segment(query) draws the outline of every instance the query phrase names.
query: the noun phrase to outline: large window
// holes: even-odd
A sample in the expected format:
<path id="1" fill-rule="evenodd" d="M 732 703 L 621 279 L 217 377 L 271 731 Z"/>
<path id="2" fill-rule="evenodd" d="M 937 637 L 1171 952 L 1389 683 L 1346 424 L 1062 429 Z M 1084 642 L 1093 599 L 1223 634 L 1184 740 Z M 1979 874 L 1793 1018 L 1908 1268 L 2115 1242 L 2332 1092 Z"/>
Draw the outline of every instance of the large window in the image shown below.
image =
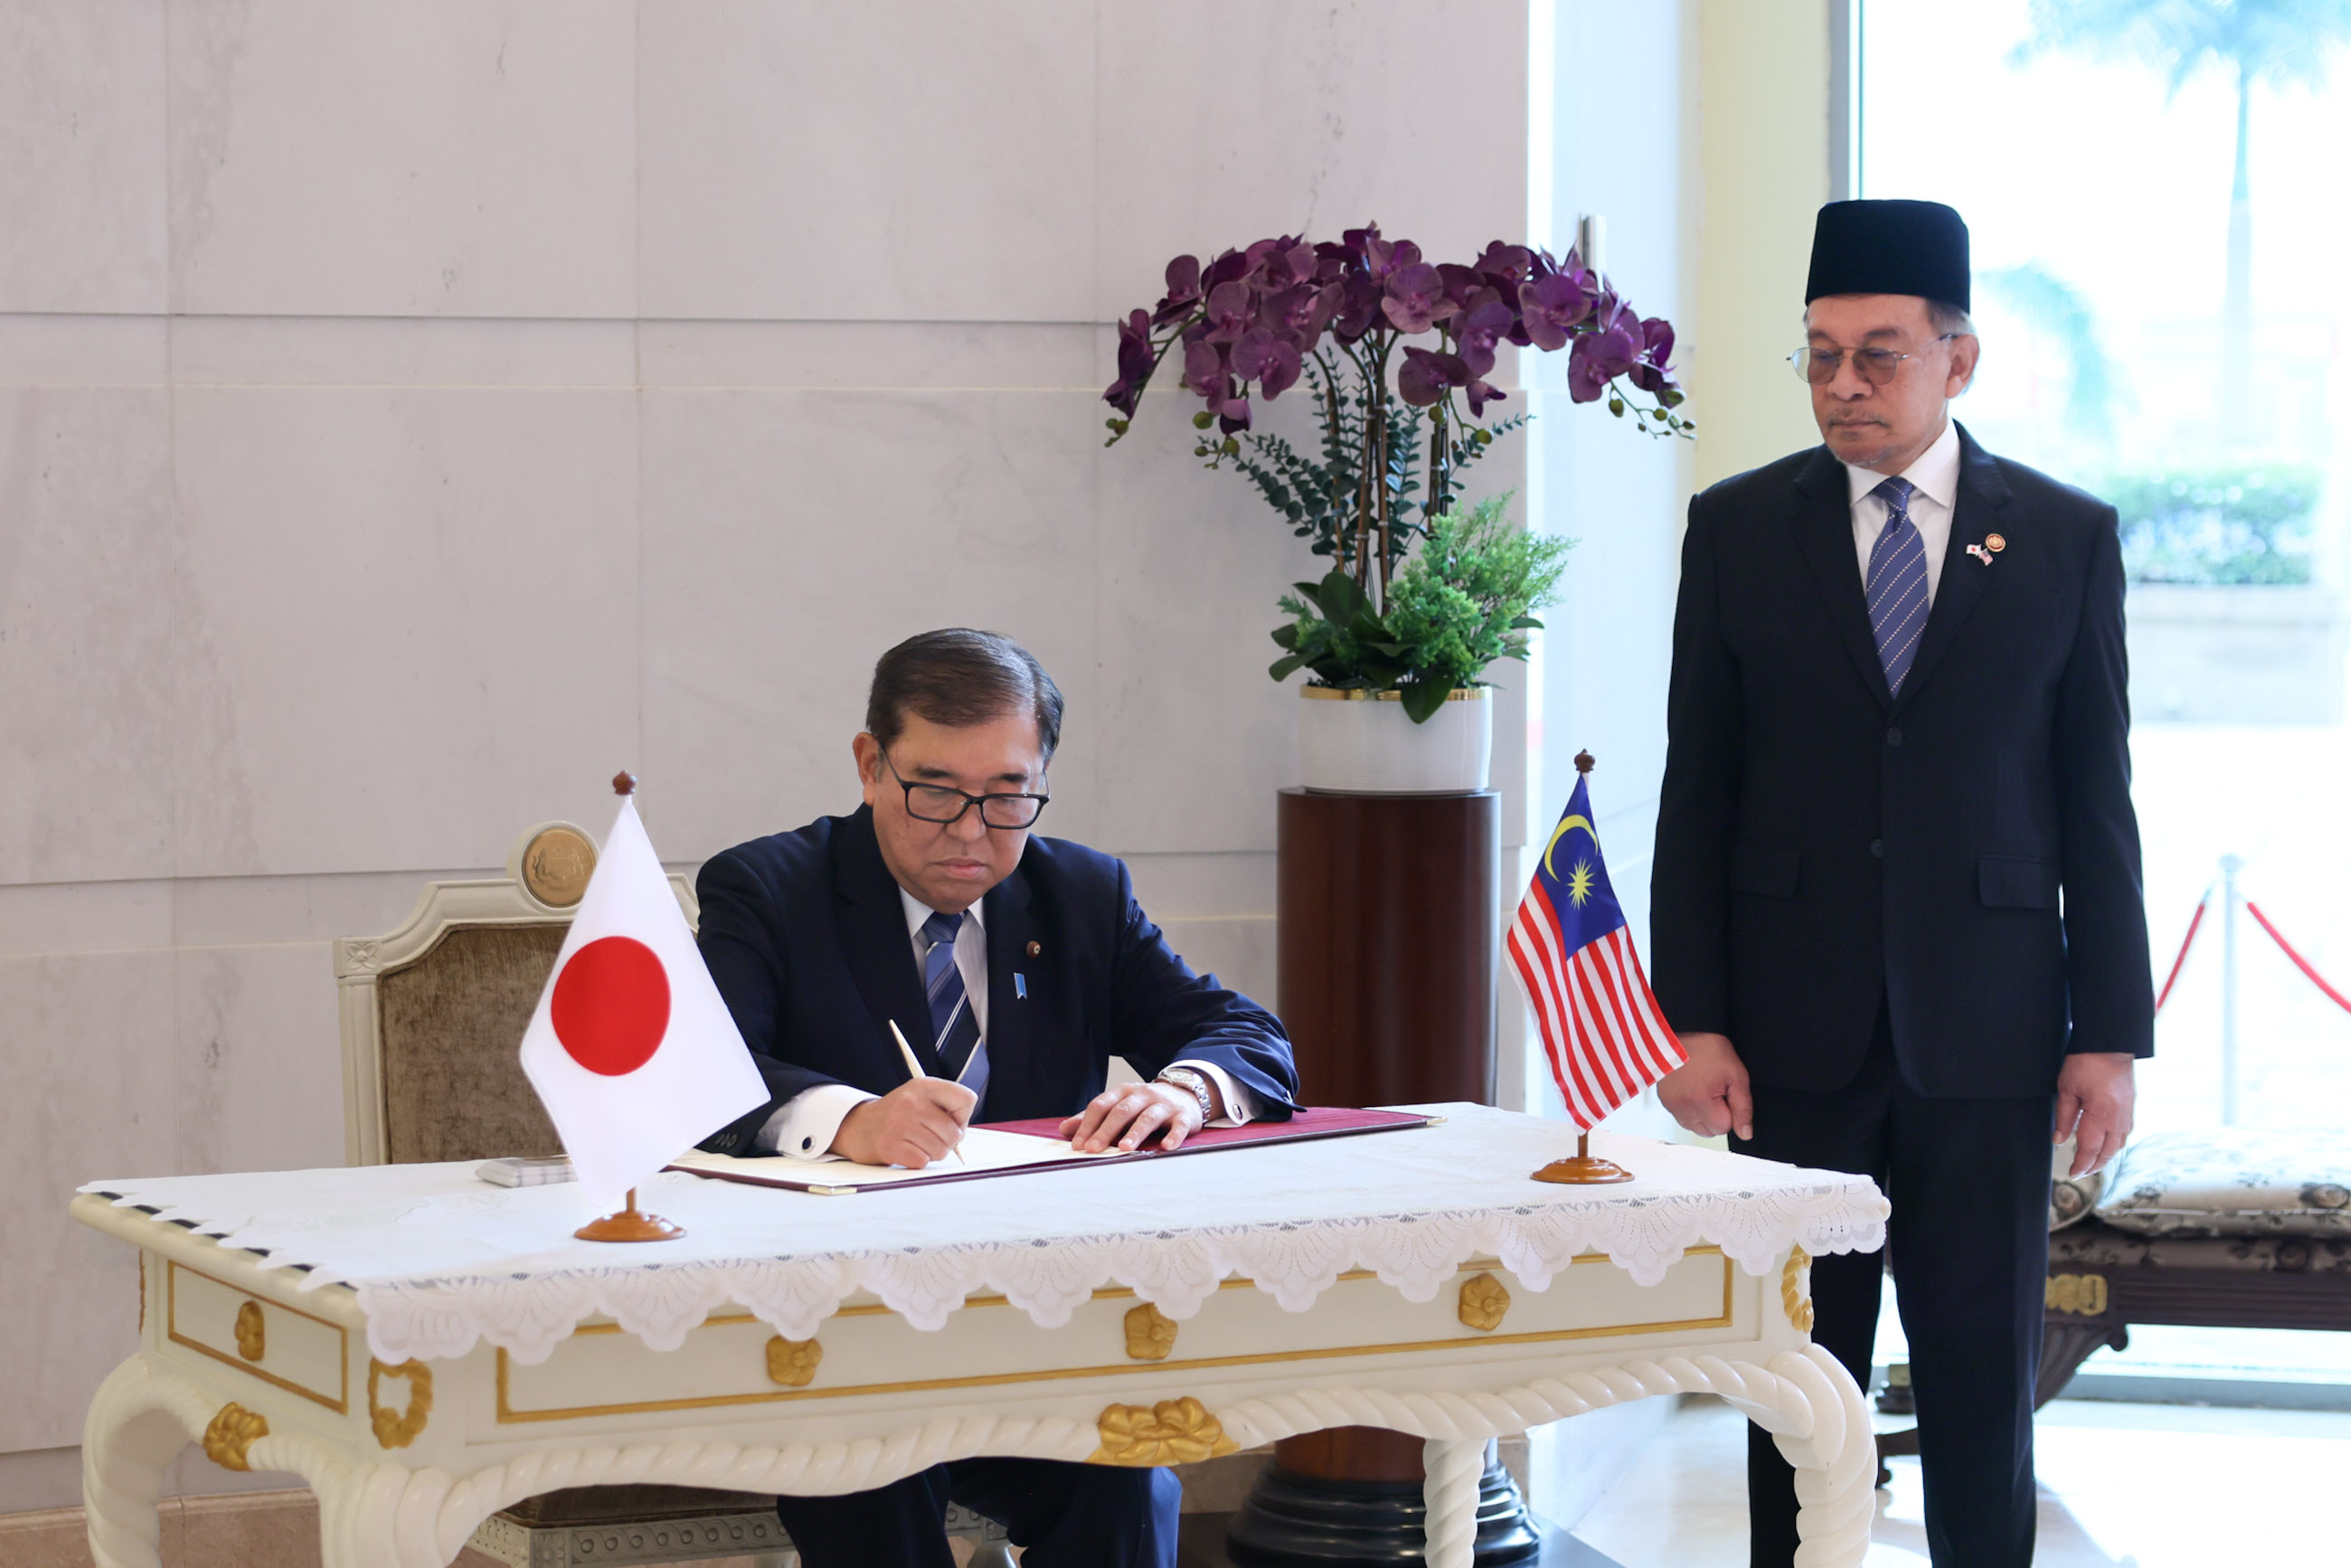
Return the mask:
<path id="1" fill-rule="evenodd" d="M 2122 508 L 2130 591 L 2136 779 L 2158 981 L 2226 855 L 2242 859 L 2238 886 L 2320 973 L 2351 992 L 2351 729 L 2345 727 L 2346 514 L 2351 505 L 2351 7 L 2262 0 L 1865 0 L 1860 10 L 1859 194 L 1938 198 L 1958 206 L 1971 227 L 1983 369 L 1958 413 L 1987 447 L 2099 493 Z M 2234 988 L 2225 973 L 2227 915 L 2219 889 L 2158 1023 L 2157 1061 L 2141 1076 L 2142 1127 L 2338 1124 L 2351 1092 L 2351 1019 L 2297 970 L 2250 915 L 2236 916 Z"/>

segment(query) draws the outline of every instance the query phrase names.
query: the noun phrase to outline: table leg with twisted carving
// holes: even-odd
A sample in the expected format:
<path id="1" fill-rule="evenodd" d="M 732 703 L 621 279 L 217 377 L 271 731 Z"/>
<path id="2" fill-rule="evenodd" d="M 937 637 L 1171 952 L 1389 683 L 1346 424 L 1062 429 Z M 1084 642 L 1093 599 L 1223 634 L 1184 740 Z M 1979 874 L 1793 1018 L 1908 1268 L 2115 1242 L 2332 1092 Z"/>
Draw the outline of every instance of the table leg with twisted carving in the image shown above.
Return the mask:
<path id="1" fill-rule="evenodd" d="M 1429 1568 L 1470 1568 L 1476 1543 L 1477 1517 L 1487 1443 L 1483 1438 L 1430 1439 L 1425 1443 L 1425 1559 Z"/>

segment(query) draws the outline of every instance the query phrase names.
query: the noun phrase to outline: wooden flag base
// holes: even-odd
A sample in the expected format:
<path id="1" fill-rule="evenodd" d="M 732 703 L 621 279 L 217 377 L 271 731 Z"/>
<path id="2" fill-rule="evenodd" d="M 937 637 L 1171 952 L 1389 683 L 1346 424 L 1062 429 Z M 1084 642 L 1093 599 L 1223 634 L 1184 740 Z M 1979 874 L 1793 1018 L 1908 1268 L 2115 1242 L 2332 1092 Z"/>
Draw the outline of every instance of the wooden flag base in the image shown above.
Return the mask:
<path id="1" fill-rule="evenodd" d="M 636 1206 L 636 1192 L 632 1187 L 628 1193 L 626 1208 L 593 1220 L 574 1231 L 575 1239 L 602 1242 L 639 1242 L 668 1240 L 684 1237 L 684 1228 L 658 1216 L 640 1211 Z"/>
<path id="2" fill-rule="evenodd" d="M 1553 1161 L 1532 1174 L 1531 1179 L 1547 1183 L 1577 1185 L 1623 1183 L 1635 1179 L 1632 1173 L 1610 1161 L 1592 1156 L 1589 1152 L 1588 1136 L 1586 1133 L 1579 1134 L 1577 1153 L 1574 1156 Z"/>

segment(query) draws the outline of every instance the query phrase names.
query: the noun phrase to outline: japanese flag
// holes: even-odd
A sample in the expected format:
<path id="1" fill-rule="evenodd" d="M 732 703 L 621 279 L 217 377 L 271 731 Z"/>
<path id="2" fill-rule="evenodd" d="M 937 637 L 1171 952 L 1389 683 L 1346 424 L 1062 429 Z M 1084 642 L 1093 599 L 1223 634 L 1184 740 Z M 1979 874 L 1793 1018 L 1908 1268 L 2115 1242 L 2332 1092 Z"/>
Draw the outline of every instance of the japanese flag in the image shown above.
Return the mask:
<path id="1" fill-rule="evenodd" d="M 625 1193 L 714 1131 L 765 1103 L 768 1092 L 704 962 L 632 804 L 626 796 L 521 1044 L 520 1062 L 551 1118 L 578 1174 L 585 1200 L 600 1214 L 621 1207 Z"/>

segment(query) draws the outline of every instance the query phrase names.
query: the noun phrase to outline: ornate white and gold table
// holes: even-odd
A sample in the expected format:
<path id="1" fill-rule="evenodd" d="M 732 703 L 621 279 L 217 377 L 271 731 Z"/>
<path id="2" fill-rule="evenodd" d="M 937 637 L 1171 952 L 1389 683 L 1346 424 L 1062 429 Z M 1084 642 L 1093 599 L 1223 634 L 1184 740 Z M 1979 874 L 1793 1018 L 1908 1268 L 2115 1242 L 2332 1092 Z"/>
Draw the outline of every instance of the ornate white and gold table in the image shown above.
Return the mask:
<path id="1" fill-rule="evenodd" d="M 833 1197 L 664 1176 L 643 1201 L 688 1228 L 683 1240 L 628 1248 L 576 1242 L 577 1187 L 495 1188 L 463 1166 L 418 1166 L 92 1182 L 72 1206 L 77 1218 L 141 1249 L 143 1340 L 93 1398 L 83 1448 L 90 1543 L 99 1568 L 157 1568 L 160 1471 L 190 1439 L 226 1467 L 296 1472 L 319 1494 L 327 1568 L 441 1568 L 494 1511 L 557 1488 L 632 1481 L 814 1495 L 864 1490 L 953 1458 L 993 1453 L 1132 1466 L 1186 1462 L 1323 1427 L 1368 1424 L 1426 1439 L 1429 1563 L 1467 1565 L 1485 1440 L 1623 1401 L 1679 1392 L 1716 1392 L 1764 1425 L 1797 1468 L 1803 1564 L 1859 1563 L 1874 1512 L 1875 1452 L 1859 1394 L 1841 1367 L 1807 1340 L 1806 1256 L 1878 1245 L 1886 1206 L 1866 1180 L 1604 1134 L 1593 1142 L 1639 1179 L 1583 1189 L 1526 1179 L 1572 1141 L 1562 1124 L 1470 1105 L 1439 1105 L 1443 1125 L 1352 1138 Z"/>

